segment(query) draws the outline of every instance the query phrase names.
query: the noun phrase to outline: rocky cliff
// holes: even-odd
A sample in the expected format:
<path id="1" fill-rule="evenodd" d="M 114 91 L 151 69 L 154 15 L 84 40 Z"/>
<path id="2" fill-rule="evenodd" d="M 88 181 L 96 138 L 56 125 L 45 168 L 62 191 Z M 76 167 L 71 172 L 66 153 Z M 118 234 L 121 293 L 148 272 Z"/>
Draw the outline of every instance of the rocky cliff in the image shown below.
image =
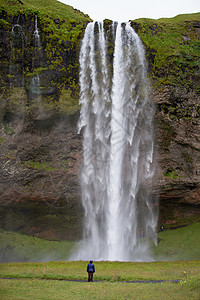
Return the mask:
<path id="1" fill-rule="evenodd" d="M 200 14 L 195 14 L 191 15 L 181 15 L 171 19 L 150 20 L 144 19 L 133 21 L 132 25 L 141 37 L 146 47 L 146 51 L 149 62 L 149 73 L 152 80 L 153 96 L 152 98 L 155 104 L 155 147 L 157 155 L 158 166 L 156 171 L 153 192 L 158 191 L 160 202 L 160 222 L 170 226 L 173 224 L 185 223 L 197 220 L 199 216 L 200 192 L 200 179 L 199 175 L 200 155 L 200 96 L 199 92 L 200 82 L 200 63 L 199 59 L 200 49 Z"/>
<path id="2" fill-rule="evenodd" d="M 81 196 L 79 178 L 79 170 L 81 166 L 82 150 L 81 136 L 77 134 L 77 123 L 79 115 L 79 87 L 78 82 L 79 64 L 78 59 L 81 40 L 87 23 L 91 21 L 89 17 L 70 7 L 53 0 L 48 1 L 48 8 L 45 1 L 21 0 L 3 0 L 0 9 L 1 18 L 0 23 L 0 88 L 1 96 L 0 163 L 0 208 L 0 228 L 50 239 L 64 239 L 75 240 L 81 238 L 83 209 L 80 202 Z M 199 70 L 200 38 L 200 14 L 178 16 L 172 19 L 163 19 L 157 20 L 141 19 L 130 22 L 143 41 L 147 55 L 149 74 L 152 84 L 152 99 L 155 103 L 155 149 L 157 165 L 152 193 L 160 198 L 160 223 L 172 226 L 184 225 L 200 218 L 200 74 Z M 106 31 L 111 21 L 105 20 L 104 25 Z"/>

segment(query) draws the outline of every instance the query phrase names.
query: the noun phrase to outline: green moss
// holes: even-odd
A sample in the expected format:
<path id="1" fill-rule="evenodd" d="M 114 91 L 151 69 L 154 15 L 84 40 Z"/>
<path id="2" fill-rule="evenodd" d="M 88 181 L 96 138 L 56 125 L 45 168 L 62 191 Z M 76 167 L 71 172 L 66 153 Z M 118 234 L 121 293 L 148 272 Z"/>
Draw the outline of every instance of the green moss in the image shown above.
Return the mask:
<path id="1" fill-rule="evenodd" d="M 10 135 L 14 134 L 14 129 L 13 129 L 9 127 L 8 126 L 5 122 L 4 124 L 4 133 L 8 135 Z"/>
<path id="2" fill-rule="evenodd" d="M 170 145 L 171 143 L 174 139 L 176 135 L 176 132 L 173 126 L 172 126 L 170 121 L 167 121 L 163 119 L 162 120 L 160 119 L 155 121 L 155 126 L 161 130 L 161 134 L 163 138 L 160 140 L 159 147 L 165 151 L 168 152 L 170 151 Z"/>
<path id="3" fill-rule="evenodd" d="M 17 1 L 13 1 L 1 0 L 1 9 L 5 9 L 9 14 L 15 16 L 19 14 L 23 14 L 26 16 L 30 14 L 34 15 L 37 14 L 40 21 L 44 25 L 43 31 L 49 34 L 52 39 L 58 38 L 62 40 L 69 40 L 76 41 L 78 37 L 81 33 L 86 25 L 86 23 L 91 21 L 88 15 L 86 15 L 79 11 L 73 9 L 73 7 L 62 3 L 55 0 L 48 0 L 48 2 L 45 0 L 23 0 L 23 6 Z"/>
<path id="4" fill-rule="evenodd" d="M 162 77 L 159 81 L 155 83 L 158 88 L 162 85 L 167 85 L 165 84 L 174 85 L 181 84 L 188 88 L 194 88 L 198 91 L 198 85 L 194 79 L 193 81 L 196 72 L 198 73 L 199 68 L 200 44 L 198 32 L 193 24 L 197 21 L 200 22 L 200 13 L 195 14 L 181 15 L 174 18 L 164 18 L 156 20 L 150 19 L 138 19 L 132 22 L 132 26 L 136 29 L 142 40 L 147 50 L 147 56 L 150 61 L 152 74 L 152 78 L 157 78 Z"/>
<path id="5" fill-rule="evenodd" d="M 16 157 L 13 151 L 9 151 L 6 156 L 6 158 L 13 160 L 16 160 Z"/>
<path id="6" fill-rule="evenodd" d="M 183 105 L 182 103 L 180 104 L 174 97 L 173 102 L 174 103 L 166 104 L 161 104 L 160 107 L 162 111 L 166 114 L 168 114 L 171 120 L 177 120 L 182 119 L 186 121 L 191 119 L 195 121 L 198 121 L 199 117 L 199 112 L 200 108 L 199 106 L 189 105 Z"/>
<path id="7" fill-rule="evenodd" d="M 168 168 L 166 172 L 165 171 L 164 176 L 169 178 L 172 179 L 177 179 L 182 177 L 180 176 L 175 172 L 173 168 Z"/>
<path id="8" fill-rule="evenodd" d="M 68 160 L 59 161 L 55 162 L 49 161 L 40 161 L 28 160 L 26 161 L 21 161 L 22 166 L 23 165 L 25 165 L 29 168 L 32 168 L 36 170 L 51 172 L 61 170 L 67 171 L 68 169 Z"/>
<path id="9" fill-rule="evenodd" d="M 31 168 L 39 170 L 50 171 L 54 171 L 56 170 L 54 166 L 53 167 L 51 162 L 37 162 L 29 160 L 27 161 L 22 161 L 21 163 L 25 165 L 29 168 Z"/>
<path id="10" fill-rule="evenodd" d="M 5 142 L 5 138 L 1 137 L 0 138 L 0 144 L 3 144 Z"/>
<path id="11" fill-rule="evenodd" d="M 8 22 L 3 19 L 0 19 L 0 28 L 1 26 L 5 28 L 10 24 Z"/>
<path id="12" fill-rule="evenodd" d="M 19 22 L 25 31 L 27 30 L 25 24 L 21 24 L 22 16 L 33 25 L 35 16 L 37 13 L 39 31 L 41 35 L 43 57 L 39 67 L 33 67 L 32 57 L 30 57 L 33 50 L 33 37 L 27 35 L 27 52 L 30 54 L 25 63 L 26 69 L 24 71 L 25 79 L 30 80 L 31 77 L 37 74 L 44 75 L 46 82 L 46 86 L 53 87 L 56 95 L 42 99 L 42 106 L 59 111 L 63 110 L 71 114 L 79 110 L 78 100 L 79 96 L 79 89 L 78 82 L 79 66 L 78 55 L 80 48 L 80 42 L 87 24 L 91 19 L 86 15 L 74 9 L 69 5 L 65 5 L 55 0 L 35 0 L 24 0 L 22 6 L 18 0 L 10 2 L 6 0 L 2 0 L 0 11 L 4 10 L 8 14 L 3 14 L 3 22 L 7 22 L 9 18 L 15 17 L 19 16 Z M 151 71 L 152 80 L 155 87 L 160 90 L 167 85 L 173 86 L 182 85 L 187 89 L 193 89 L 200 94 L 200 88 L 198 84 L 200 63 L 199 61 L 200 49 L 200 43 L 197 31 L 193 25 L 193 23 L 200 20 L 200 13 L 188 15 L 181 15 L 174 18 L 154 20 L 150 19 L 140 19 L 132 21 L 132 25 L 137 31 L 144 43 Z M 169 115 L 171 119 L 179 118 L 179 114 L 178 108 L 174 109 L 170 108 Z M 111 22 L 110 20 L 104 20 L 104 29 L 107 31 Z M 19 100 L 11 101 L 12 110 L 16 108 L 15 103 L 20 103 Z M 186 120 L 191 118 L 187 110 L 183 116 Z M 114 47 L 109 42 L 108 48 L 111 53 Z M 14 77 L 8 75 L 10 81 L 14 80 Z M 24 96 L 21 105 L 26 101 Z M 11 22 L 9 25 L 11 30 L 12 25 Z M 5 80 L 3 76 L 1 80 Z"/>
<path id="13" fill-rule="evenodd" d="M 8 20 L 13 20 L 9 24 L 10 30 L 17 19 L 22 28 L 22 29 L 26 36 L 26 49 L 24 59 L 25 59 L 22 79 L 24 75 L 27 90 L 29 91 L 29 82 L 32 77 L 37 74 L 44 75 L 46 82 L 46 87 L 52 88 L 53 86 L 55 93 L 53 100 L 57 99 L 61 89 L 57 87 L 62 83 L 62 87 L 70 88 L 73 92 L 73 98 L 77 98 L 78 82 L 78 75 L 79 69 L 78 56 L 81 38 L 82 38 L 86 24 L 92 20 L 88 16 L 79 11 L 74 9 L 70 6 L 59 2 L 55 0 L 49 0 L 48 2 L 45 0 L 24 0 L 23 5 L 18 1 L 13 1 L 12 3 L 6 0 L 1 0 L 0 13 L 3 12 L 2 15 L 3 23 L 8 22 Z M 41 40 L 40 58 L 34 57 L 33 35 L 31 35 L 26 25 L 29 25 L 29 30 L 34 30 L 34 23 L 35 15 L 37 15 L 38 24 Z M 10 83 L 15 82 L 15 77 L 7 73 Z M 6 82 L 1 85 L 7 85 L 4 75 L 1 80 Z M 9 70 L 10 59 L 8 59 L 6 63 Z M 70 107 L 70 111 L 78 109 L 76 108 Z"/>
<path id="14" fill-rule="evenodd" d="M 32 71 L 34 72 L 27 72 L 25 73 L 26 77 L 33 77 L 35 75 L 39 75 L 43 72 L 48 70 L 48 68 L 47 67 L 43 68 L 45 67 L 40 67 L 36 68 Z"/>
<path id="15" fill-rule="evenodd" d="M 7 111 L 16 113 L 23 114 L 24 113 L 26 109 L 27 99 L 27 95 L 25 89 L 22 87 L 10 87 L 10 89 L 8 91 L 6 96 L 7 100 L 6 109 Z M 7 125 L 5 123 L 4 129 L 5 133 L 10 134 L 14 133 L 13 132 L 7 129 Z M 9 132 L 11 133 L 8 133 Z"/>
<path id="16" fill-rule="evenodd" d="M 43 100 L 43 107 L 46 111 L 50 111 L 52 110 L 63 113 L 66 113 L 70 115 L 75 113 L 80 110 L 80 108 L 78 98 L 78 92 L 74 91 L 72 93 L 71 89 L 65 89 L 64 87 L 60 87 L 60 94 L 59 99 L 58 101 L 54 101 L 49 97 Z M 77 88 L 73 86 L 73 82 L 72 85 L 73 89 Z"/>

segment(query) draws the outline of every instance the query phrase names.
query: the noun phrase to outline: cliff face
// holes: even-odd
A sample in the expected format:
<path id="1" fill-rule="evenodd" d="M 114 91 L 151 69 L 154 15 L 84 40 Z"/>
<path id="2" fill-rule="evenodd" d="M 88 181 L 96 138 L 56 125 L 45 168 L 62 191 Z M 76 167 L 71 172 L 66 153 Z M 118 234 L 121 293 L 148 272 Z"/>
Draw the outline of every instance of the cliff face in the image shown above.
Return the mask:
<path id="1" fill-rule="evenodd" d="M 79 170 L 81 166 L 82 150 L 81 135 L 77 135 L 77 123 L 79 115 L 79 107 L 78 103 L 79 93 L 78 79 L 79 65 L 78 61 L 80 44 L 86 25 L 90 20 L 87 16 L 53 0 L 49 2 L 48 14 L 41 0 L 39 8 L 35 8 L 32 0 L 10 1 L 4 0 L 1 6 L 0 39 L 1 48 L 0 57 L 1 126 L 0 133 L 0 187 L 1 191 L 0 200 L 1 213 L 0 218 L 0 227 L 6 230 L 11 230 L 46 238 L 75 240 L 81 237 L 83 211 L 80 198 Z M 165 224 L 184 224 L 200 218 L 200 96 L 199 92 L 200 80 L 199 66 L 200 42 L 200 14 L 182 17 L 172 21 L 139 20 L 133 21 L 132 25 L 141 37 L 146 49 L 152 86 L 152 98 L 155 103 L 155 151 L 157 159 L 157 165 L 152 193 L 160 197 L 160 223 Z M 105 23 L 105 30 L 110 23 L 107 19 Z M 163 44 L 167 41 L 167 47 Z M 59 15 L 61 9 L 63 14 Z"/>
<path id="2" fill-rule="evenodd" d="M 200 154 L 200 121 L 197 115 L 199 107 L 200 99 L 199 95 L 191 91 L 187 91 L 184 87 L 166 87 L 162 93 L 155 92 L 154 97 L 156 104 L 155 129 L 155 139 L 158 161 L 158 166 L 156 172 L 154 190 L 155 194 L 157 187 L 160 200 L 160 214 L 161 222 L 165 224 L 177 224 L 182 222 L 186 224 L 192 221 L 199 220 L 200 196 L 200 174 L 199 170 Z M 173 107 L 173 113 L 177 114 L 175 118 L 171 118 L 170 111 L 164 107 Z M 186 118 L 178 115 L 190 111 Z"/>
<path id="3" fill-rule="evenodd" d="M 79 112 L 79 89 L 78 84 L 79 62 L 78 63 L 80 43 L 85 28 L 90 18 L 77 11 L 54 0 L 48 1 L 48 9 L 45 5 L 46 1 L 41 1 L 36 7 L 33 1 L 6 1 L 1 5 L 0 40 L 1 47 L 0 80 L 1 103 L 0 118 L 1 122 L 0 137 L 0 152 L 1 158 L 0 187 L 1 191 L 0 202 L 1 209 L 0 222 L 0 227 L 6 230 L 11 230 L 46 238 L 74 240 L 81 237 L 82 231 L 82 217 L 83 213 L 80 201 L 80 193 L 79 174 L 81 151 L 81 138 L 77 133 L 77 124 Z"/>
<path id="4" fill-rule="evenodd" d="M 200 96 L 199 92 L 200 80 L 200 64 L 199 60 L 200 48 L 200 14 L 194 14 L 192 15 L 181 15 L 171 19 L 150 20 L 144 19 L 137 20 L 132 22 L 132 26 L 137 30 L 141 37 L 146 48 L 149 65 L 149 71 L 152 79 L 153 91 L 153 99 L 155 103 L 155 147 L 157 154 L 157 159 L 158 165 L 155 176 L 155 184 L 153 189 L 156 194 L 157 187 L 160 200 L 160 219 L 161 223 L 178 224 L 180 219 L 186 223 L 199 218 L 200 190 L 199 164 L 200 162 Z"/>

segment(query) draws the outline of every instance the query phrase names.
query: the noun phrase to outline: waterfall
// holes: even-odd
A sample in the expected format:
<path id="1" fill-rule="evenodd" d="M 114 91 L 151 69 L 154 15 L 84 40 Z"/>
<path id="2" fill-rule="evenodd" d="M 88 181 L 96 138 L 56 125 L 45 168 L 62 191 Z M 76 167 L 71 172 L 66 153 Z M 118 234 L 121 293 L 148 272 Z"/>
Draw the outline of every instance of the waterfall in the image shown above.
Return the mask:
<path id="1" fill-rule="evenodd" d="M 34 39 L 34 45 L 36 48 L 38 53 L 40 46 L 40 37 L 37 24 L 37 15 L 35 15 L 35 24 Z"/>
<path id="2" fill-rule="evenodd" d="M 33 35 L 33 50 L 34 48 L 33 57 L 33 69 L 36 69 L 41 66 L 41 56 L 40 52 L 41 48 L 39 31 L 38 30 L 37 19 L 37 15 L 35 15 L 35 29 Z M 40 76 L 39 74 L 35 74 L 32 78 L 30 83 L 29 90 L 30 90 L 32 94 L 39 95 L 41 94 L 41 89 L 40 91 L 41 86 L 40 81 Z"/>
<path id="3" fill-rule="evenodd" d="M 105 34 L 103 23 L 94 22 L 88 24 L 82 43 L 80 54 L 80 98 L 81 110 L 78 128 L 79 132 L 83 131 L 83 164 L 81 174 L 82 202 L 85 214 L 84 236 L 72 258 L 78 260 L 95 260 L 146 261 L 151 260 L 151 244 L 156 241 L 156 228 L 157 222 L 156 201 L 150 196 L 150 191 L 153 174 L 153 106 L 150 100 L 144 51 L 141 41 L 129 23 L 114 23 Z"/>

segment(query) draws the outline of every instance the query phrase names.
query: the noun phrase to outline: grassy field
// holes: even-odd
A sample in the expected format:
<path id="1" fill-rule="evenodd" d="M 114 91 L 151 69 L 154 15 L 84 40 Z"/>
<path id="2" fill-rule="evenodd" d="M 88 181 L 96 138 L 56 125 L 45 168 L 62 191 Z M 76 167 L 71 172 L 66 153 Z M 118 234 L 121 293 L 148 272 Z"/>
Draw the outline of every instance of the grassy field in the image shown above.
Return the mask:
<path id="1" fill-rule="evenodd" d="M 182 228 L 172 230 L 168 229 L 160 232 L 158 236 L 160 240 L 158 246 L 155 250 L 155 256 L 157 260 L 161 259 L 169 261 L 159 261 L 146 263 L 142 262 L 95 262 L 96 272 L 94 278 L 95 281 L 102 281 L 92 283 L 82 282 L 82 280 L 87 281 L 87 274 L 86 270 L 87 262 L 83 261 L 74 262 L 68 261 L 33 262 L 13 263 L 4 263 L 0 264 L 0 278 L 16 278 L 14 279 L 0 279 L 0 299 L 80 299 L 179 299 L 200 299 L 200 243 L 199 238 L 200 223 L 196 223 Z M 4 249 L 12 249 L 12 253 L 16 253 L 20 254 L 23 248 L 23 258 L 30 259 L 32 254 L 36 257 L 36 253 L 44 258 L 46 253 L 54 253 L 53 259 L 66 259 L 72 248 L 73 243 L 67 242 L 46 241 L 14 233 L 1 231 L 0 237 L 1 241 L 0 252 Z M 130 281 L 143 280 L 147 281 L 154 280 L 178 280 L 182 280 L 178 283 L 169 282 L 157 283 L 128 283 L 125 281 Z M 185 259 L 181 261 L 175 261 L 175 259 Z M 51 257 L 46 255 L 46 260 Z"/>
<path id="2" fill-rule="evenodd" d="M 95 262 L 96 270 L 94 279 L 104 281 L 91 283 L 59 280 L 55 279 L 74 279 L 87 280 L 86 268 L 87 262 L 80 261 L 78 262 L 64 262 L 1 264 L 1 272 L 0 277 L 3 278 L 7 277 L 18 278 L 18 280 L 0 279 L 0 299 L 70 299 L 131 299 L 199 299 L 200 293 L 200 261 L 142 263 L 116 262 Z M 124 280 L 153 280 L 155 279 L 171 280 L 174 279 L 182 279 L 179 283 L 168 282 L 160 283 L 128 283 Z M 42 278 L 47 280 L 41 280 Z"/>
<path id="3" fill-rule="evenodd" d="M 4 280 L 0 280 L 1 287 L 1 291 L 0 293 L 1 299 L 154 299 L 176 299 L 186 300 L 190 299 L 195 300 L 199 300 L 199 287 L 196 283 L 176 284 L 171 283 L 159 284 L 150 284 L 142 283 L 144 284 L 120 283 L 107 283 L 109 282 L 101 283 L 82 283 L 55 281 L 24 280 L 16 281 Z"/>
<path id="4" fill-rule="evenodd" d="M 195 261 L 185 261 L 163 262 L 154 262 L 150 263 L 140 262 L 99 262 L 95 262 L 96 271 L 95 276 L 95 280 L 106 281 L 124 281 L 147 280 L 170 280 L 185 279 L 186 277 L 193 277 L 200 273 L 200 260 Z M 36 263 L 9 263 L 0 265 L 0 278 L 8 278 L 51 279 L 57 279 L 62 280 L 66 279 L 71 280 L 87 280 L 87 275 L 86 270 L 87 262 L 83 261 L 79 261 L 75 262 L 71 261 L 63 261 L 58 262 Z"/>

